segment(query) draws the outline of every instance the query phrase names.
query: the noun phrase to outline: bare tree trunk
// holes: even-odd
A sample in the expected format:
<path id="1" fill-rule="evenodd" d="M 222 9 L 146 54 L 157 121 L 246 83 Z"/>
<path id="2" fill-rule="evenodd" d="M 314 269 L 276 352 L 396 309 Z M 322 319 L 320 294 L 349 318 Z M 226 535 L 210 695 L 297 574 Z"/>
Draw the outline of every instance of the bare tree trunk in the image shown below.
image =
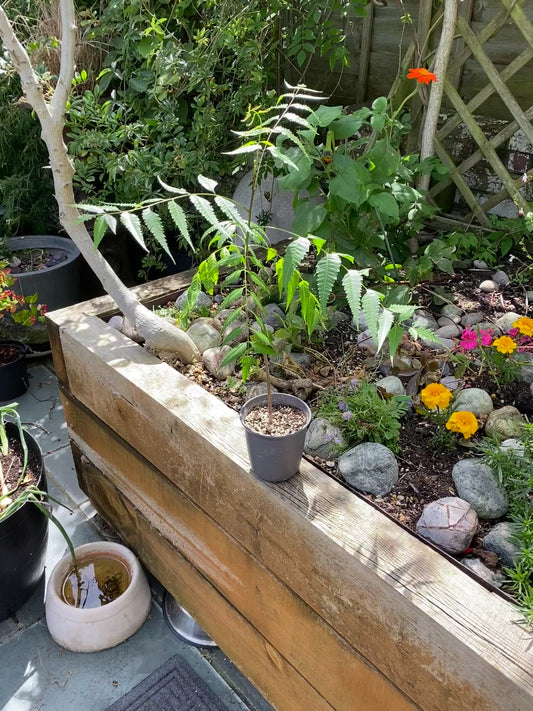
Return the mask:
<path id="1" fill-rule="evenodd" d="M 175 352 L 182 361 L 188 363 L 197 359 L 200 354 L 193 341 L 183 331 L 157 316 L 139 303 L 118 277 L 105 259 L 95 247 L 75 205 L 73 185 L 74 168 L 63 139 L 66 106 L 75 69 L 74 56 L 76 27 L 73 0 L 60 0 L 61 21 L 62 29 L 60 74 L 51 101 L 45 99 L 27 53 L 16 35 L 0 3 L 0 37 L 20 78 L 25 97 L 38 117 L 42 128 L 42 137 L 47 147 L 54 181 L 55 196 L 58 204 L 60 222 L 104 287 L 128 320 L 145 340 L 147 344 L 157 350 Z"/>
<path id="2" fill-rule="evenodd" d="M 440 108 L 444 91 L 444 83 L 450 54 L 453 42 L 456 23 L 458 6 L 458 0 L 445 0 L 444 15 L 439 44 L 437 48 L 433 70 L 437 77 L 437 83 L 432 83 L 421 140 L 420 160 L 434 156 L 434 139 L 437 127 Z M 421 190 L 429 189 L 430 174 L 421 176 L 418 186 Z"/>

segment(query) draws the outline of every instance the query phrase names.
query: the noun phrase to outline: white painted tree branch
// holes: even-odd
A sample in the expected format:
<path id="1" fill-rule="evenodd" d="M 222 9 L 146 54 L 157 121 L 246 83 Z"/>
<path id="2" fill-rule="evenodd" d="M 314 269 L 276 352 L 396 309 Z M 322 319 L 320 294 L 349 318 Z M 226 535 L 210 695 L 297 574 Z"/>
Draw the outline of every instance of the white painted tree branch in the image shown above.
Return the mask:
<path id="1" fill-rule="evenodd" d="M 445 77 L 454 37 L 459 0 L 444 0 L 445 4 L 441 34 L 435 57 L 433 71 L 437 77 L 437 82 L 432 82 L 421 140 L 420 158 L 422 159 L 434 156 L 434 141 L 443 94 Z M 422 175 L 419 181 L 418 188 L 425 191 L 429 188 L 430 175 Z"/>
<path id="2" fill-rule="evenodd" d="M 42 137 L 47 147 L 54 181 L 55 196 L 58 204 L 60 222 L 102 284 L 104 288 L 147 344 L 157 350 L 174 352 L 183 362 L 188 363 L 198 359 L 200 354 L 195 344 L 184 332 L 158 316 L 139 303 L 118 277 L 105 259 L 95 247 L 75 205 L 73 185 L 74 168 L 63 139 L 65 109 L 74 72 L 74 55 L 76 31 L 74 6 L 72 0 L 60 0 L 62 26 L 61 65 L 58 84 L 50 103 L 46 101 L 26 51 L 17 38 L 1 4 L 0 9 L 0 37 L 20 78 L 26 98 L 39 118 L 42 130 Z"/>

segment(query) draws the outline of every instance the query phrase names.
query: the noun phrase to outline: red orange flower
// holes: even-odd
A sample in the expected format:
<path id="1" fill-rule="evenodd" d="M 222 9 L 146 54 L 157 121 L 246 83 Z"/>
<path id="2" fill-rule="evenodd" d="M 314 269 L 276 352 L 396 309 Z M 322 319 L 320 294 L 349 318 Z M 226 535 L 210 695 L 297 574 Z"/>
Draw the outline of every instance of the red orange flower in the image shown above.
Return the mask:
<path id="1" fill-rule="evenodd" d="M 408 79 L 416 79 L 420 83 L 428 84 L 432 81 L 437 81 L 437 76 L 433 73 L 422 67 L 417 68 L 411 68 L 407 76 Z"/>

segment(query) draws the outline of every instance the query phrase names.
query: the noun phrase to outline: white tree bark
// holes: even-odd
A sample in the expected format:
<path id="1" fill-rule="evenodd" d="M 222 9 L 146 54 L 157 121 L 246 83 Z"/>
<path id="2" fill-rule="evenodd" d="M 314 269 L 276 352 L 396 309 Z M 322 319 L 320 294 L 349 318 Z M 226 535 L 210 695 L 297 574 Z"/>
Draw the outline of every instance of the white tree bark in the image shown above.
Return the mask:
<path id="1" fill-rule="evenodd" d="M 421 145 L 420 156 L 421 160 L 434 156 L 434 141 L 443 94 L 445 77 L 454 37 L 458 7 L 458 0 L 445 0 L 443 21 L 440 38 L 435 57 L 435 61 L 432 70 L 437 77 L 437 82 L 431 84 L 430 94 L 421 139 Z M 425 190 L 429 189 L 430 175 L 423 175 L 418 184 L 419 189 Z"/>
<path id="2" fill-rule="evenodd" d="M 42 137 L 47 147 L 54 181 L 55 196 L 58 204 L 60 222 L 104 287 L 128 320 L 149 346 L 156 350 L 174 352 L 186 364 L 199 358 L 199 350 L 186 333 L 156 315 L 140 304 L 115 273 L 107 261 L 95 247 L 75 205 L 73 185 L 74 168 L 63 139 L 65 111 L 75 69 L 74 55 L 76 31 L 74 4 L 72 0 L 60 0 L 61 22 L 62 27 L 60 72 L 57 84 L 50 102 L 45 98 L 26 51 L 16 36 L 13 28 L 0 3 L 0 38 L 11 59 L 20 79 L 26 99 L 36 113 L 42 128 Z"/>

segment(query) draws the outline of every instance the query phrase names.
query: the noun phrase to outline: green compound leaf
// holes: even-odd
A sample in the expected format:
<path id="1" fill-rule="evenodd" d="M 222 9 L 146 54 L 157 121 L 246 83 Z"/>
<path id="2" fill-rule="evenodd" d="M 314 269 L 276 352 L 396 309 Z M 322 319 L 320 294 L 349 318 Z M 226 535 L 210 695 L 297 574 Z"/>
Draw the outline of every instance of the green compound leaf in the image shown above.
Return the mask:
<path id="1" fill-rule="evenodd" d="M 341 257 L 336 253 L 326 253 L 324 257 L 316 264 L 316 273 L 319 299 L 321 307 L 325 311 L 328 299 L 332 291 L 341 267 Z"/>

